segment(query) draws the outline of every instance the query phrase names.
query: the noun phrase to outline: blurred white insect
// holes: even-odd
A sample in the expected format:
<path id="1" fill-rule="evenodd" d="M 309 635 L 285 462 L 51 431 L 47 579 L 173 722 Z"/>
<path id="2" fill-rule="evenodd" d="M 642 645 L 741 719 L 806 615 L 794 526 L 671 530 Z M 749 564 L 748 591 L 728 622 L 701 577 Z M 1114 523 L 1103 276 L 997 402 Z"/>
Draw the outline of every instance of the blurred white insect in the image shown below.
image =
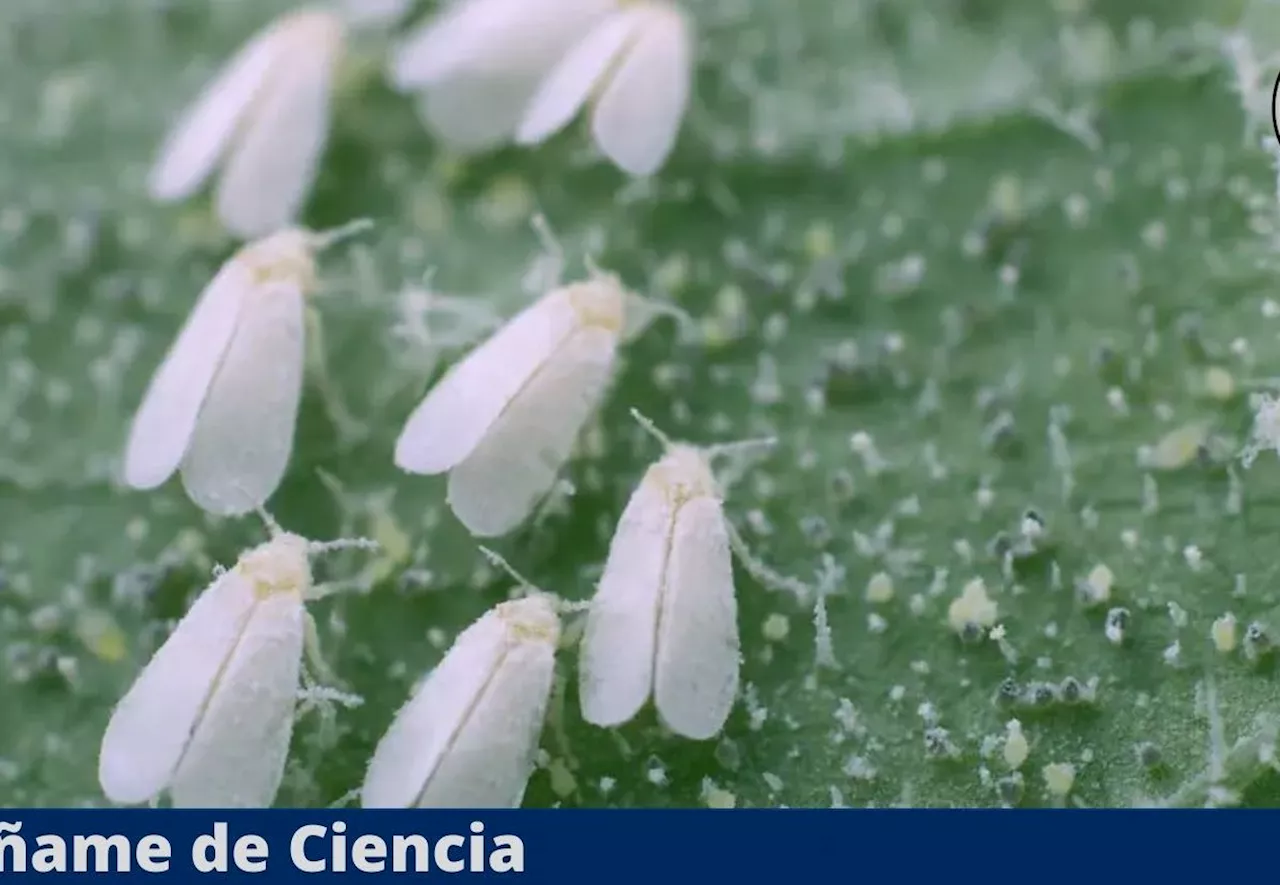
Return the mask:
<path id="1" fill-rule="evenodd" d="M 519 807 L 533 769 L 555 676 L 555 655 L 562 631 L 556 598 L 530 587 L 527 596 L 498 604 L 461 633 L 439 664 L 420 681 L 380 742 L 368 767 L 361 793 L 363 807 Z"/>
<path id="2" fill-rule="evenodd" d="M 524 309 L 447 372 L 410 415 L 395 447 L 395 464 L 404 471 L 421 474 L 448 473 L 448 501 L 457 518 L 477 537 L 506 535 L 524 521 L 551 490 L 582 429 L 599 405 L 613 376 L 619 343 L 642 330 L 654 314 L 645 300 L 625 291 L 616 277 L 599 272 L 590 280 L 557 288 Z"/>
<path id="3" fill-rule="evenodd" d="M 306 603 L 336 590 L 336 585 L 313 585 L 309 556 L 347 547 L 374 548 L 373 542 L 362 540 L 314 542 L 283 530 L 268 520 L 272 539 L 242 554 L 234 568 L 222 573 L 200 596 L 152 658 L 114 710 L 102 740 L 99 761 L 99 782 L 107 798 L 122 805 L 154 801 L 167 789 L 175 807 L 269 807 L 281 782 L 292 732 L 304 649 L 310 653 L 313 669 L 327 675 Z"/>
<path id="4" fill-rule="evenodd" d="M 321 234 L 291 227 L 245 246 L 227 261 L 204 291 L 150 383 L 132 424 L 124 455 L 123 479 L 131 488 L 150 489 L 161 485 L 178 469 L 189 498 L 205 510 L 218 515 L 240 515 L 263 505 L 281 481 L 290 457 L 306 362 L 306 298 L 317 286 L 314 252 L 368 225 L 361 221 Z"/>
<path id="5" fill-rule="evenodd" d="M 346 24 L 342 16 L 323 8 L 306 8 L 281 16 L 247 42 L 185 111 L 167 137 L 149 174 L 148 189 L 153 199 L 167 203 L 188 198 L 220 167 L 215 201 L 218 218 L 233 234 L 245 239 L 263 236 L 293 222 L 306 201 L 328 138 L 331 95 L 335 71 L 346 49 Z"/>
<path id="6" fill-rule="evenodd" d="M 648 176 L 660 169 L 674 145 L 691 94 L 695 49 L 694 24 L 678 5 L 666 0 L 457 0 L 438 17 L 413 32 L 395 53 L 390 74 L 395 88 L 419 94 L 421 117 L 439 137 L 461 150 L 481 150 L 510 140 L 537 145 L 562 129 L 589 103 L 592 138 L 603 154 L 624 171 L 635 176 Z"/>

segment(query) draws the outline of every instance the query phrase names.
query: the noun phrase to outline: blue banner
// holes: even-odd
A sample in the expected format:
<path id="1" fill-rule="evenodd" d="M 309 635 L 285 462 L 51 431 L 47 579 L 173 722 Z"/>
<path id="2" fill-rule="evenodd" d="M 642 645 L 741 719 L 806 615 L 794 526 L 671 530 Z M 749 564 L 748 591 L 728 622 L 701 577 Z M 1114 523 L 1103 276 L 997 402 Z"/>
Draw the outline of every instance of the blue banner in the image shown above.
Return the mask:
<path id="1" fill-rule="evenodd" d="M 1280 813 L 1265 811 L 1187 811 L 673 810 L 381 811 L 215 811 L 137 810 L 0 810 L 0 879 L 47 880 L 109 876 L 124 881 L 251 879 L 273 882 L 311 882 L 321 878 L 426 875 L 438 880 L 455 876 L 562 885 L 666 885 L 667 881 L 719 885 L 727 882 L 892 882 L 1009 881 L 1023 877 L 1050 882 L 1124 883 L 1216 877 L 1228 869 L 1234 877 L 1271 874 L 1268 846 L 1280 825 Z"/>

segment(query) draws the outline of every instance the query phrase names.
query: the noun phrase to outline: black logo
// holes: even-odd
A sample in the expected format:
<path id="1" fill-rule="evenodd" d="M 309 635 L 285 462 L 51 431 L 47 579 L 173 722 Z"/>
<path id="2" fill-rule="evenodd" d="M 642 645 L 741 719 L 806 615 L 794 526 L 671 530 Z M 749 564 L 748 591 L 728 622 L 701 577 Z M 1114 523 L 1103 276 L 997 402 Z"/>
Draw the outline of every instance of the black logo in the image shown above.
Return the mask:
<path id="1" fill-rule="evenodd" d="M 1277 74 L 1276 82 L 1273 84 L 1272 97 L 1272 111 L 1271 116 L 1273 127 L 1273 133 L 1279 143 L 1280 141 L 1280 120 L 1277 119 L 1277 111 L 1280 106 L 1280 74 Z"/>

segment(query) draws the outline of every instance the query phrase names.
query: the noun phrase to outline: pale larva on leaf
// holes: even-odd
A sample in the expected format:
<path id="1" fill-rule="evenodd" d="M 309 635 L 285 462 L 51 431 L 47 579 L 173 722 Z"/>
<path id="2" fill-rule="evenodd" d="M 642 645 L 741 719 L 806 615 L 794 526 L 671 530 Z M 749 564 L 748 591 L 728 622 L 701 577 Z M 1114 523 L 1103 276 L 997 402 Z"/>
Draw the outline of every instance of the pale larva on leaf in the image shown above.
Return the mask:
<path id="1" fill-rule="evenodd" d="M 520 806 L 532 771 L 555 677 L 555 654 L 561 638 L 560 601 L 515 575 L 528 595 L 498 604 L 460 633 L 439 664 L 419 682 L 375 750 L 361 790 L 361 805 L 366 808 L 409 807 L 499 808 Z M 487 554 L 508 569 L 496 554 Z"/>
<path id="2" fill-rule="evenodd" d="M 226 262 L 203 292 L 150 383 L 132 424 L 124 455 L 123 479 L 132 488 L 149 489 L 161 485 L 178 469 L 189 497 L 205 510 L 220 515 L 240 515 L 264 504 L 279 484 L 289 461 L 303 381 L 305 357 L 306 297 L 316 286 L 315 251 L 368 224 L 362 221 L 324 234 L 289 228 L 244 247 Z"/>
<path id="3" fill-rule="evenodd" d="M 148 177 L 148 190 L 153 199 L 164 202 L 186 199 L 199 190 L 215 169 L 220 169 L 215 199 L 217 215 L 229 231 L 242 238 L 261 237 L 295 221 L 311 188 L 328 136 L 333 78 L 345 48 L 346 26 L 342 17 L 326 9 L 309 8 L 283 15 L 249 40 L 184 112 L 166 138 Z"/>
<path id="4" fill-rule="evenodd" d="M 498 536 L 517 528 L 536 508 L 552 488 L 581 431 L 598 406 L 613 375 L 619 342 L 639 333 L 661 307 L 624 290 L 616 277 L 597 272 L 590 280 L 556 288 L 519 313 L 454 366 L 433 387 L 409 417 L 395 446 L 395 465 L 408 472 L 422 474 L 449 473 L 447 500 L 458 519 L 477 537 Z"/>
<path id="5" fill-rule="evenodd" d="M 677 5 L 660 0 L 624 4 L 599 23 L 568 52 L 542 82 L 523 115 L 515 140 L 520 144 L 538 144 L 565 127 L 588 102 L 592 136 L 600 150 L 621 169 L 635 176 L 650 176 L 662 166 L 673 147 L 689 101 L 694 63 L 694 31 L 688 18 Z"/>
<path id="6" fill-rule="evenodd" d="M 571 46 L 616 7 L 617 0 L 454 0 L 437 16 L 410 32 L 392 55 L 389 77 L 396 89 L 417 94 L 419 111 L 428 128 L 439 138 L 458 150 L 482 150 L 511 140 L 541 80 Z"/>
<path id="7" fill-rule="evenodd" d="M 740 653 L 732 559 L 732 530 L 724 515 L 721 494 L 708 459 L 731 448 L 774 445 L 771 439 L 700 448 L 667 440 L 648 420 L 633 412 L 645 428 L 662 440 L 667 452 L 647 470 L 620 518 L 597 590 L 590 604 L 579 654 L 580 701 L 584 719 L 599 726 L 616 726 L 632 719 L 652 695 L 660 721 L 675 733 L 693 739 L 709 739 L 720 732 L 732 708 L 738 690 Z"/>
<path id="8" fill-rule="evenodd" d="M 281 530 L 270 521 L 271 540 L 243 553 L 234 567 L 222 573 L 203 591 L 115 708 L 102 739 L 99 760 L 99 780 L 106 797 L 119 805 L 154 801 L 167 790 L 175 807 L 270 807 L 282 777 L 292 731 L 304 649 L 311 652 L 313 667 L 325 674 L 306 603 L 331 591 L 332 587 L 313 584 L 309 560 L 311 554 L 347 547 L 374 548 L 373 542 L 362 540 L 315 542 Z"/>

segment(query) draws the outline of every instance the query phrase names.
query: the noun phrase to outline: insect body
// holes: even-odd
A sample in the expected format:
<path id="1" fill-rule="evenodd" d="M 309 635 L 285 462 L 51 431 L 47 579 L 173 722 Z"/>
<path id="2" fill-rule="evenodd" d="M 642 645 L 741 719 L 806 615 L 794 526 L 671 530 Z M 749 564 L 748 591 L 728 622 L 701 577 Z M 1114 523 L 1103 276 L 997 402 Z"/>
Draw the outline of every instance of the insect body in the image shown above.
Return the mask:
<path id="1" fill-rule="evenodd" d="M 324 591 L 312 583 L 309 554 L 340 546 L 367 546 L 367 542 L 310 542 L 296 534 L 276 532 L 271 540 L 244 553 L 233 568 L 223 573 L 202 593 L 115 708 L 102 739 L 98 778 L 105 794 L 113 803 L 130 804 L 150 801 L 166 790 L 177 807 L 268 807 L 274 799 L 282 777 L 293 726 L 303 650 L 314 635 L 304 603 Z"/>
<path id="2" fill-rule="evenodd" d="M 652 174 L 663 164 L 673 145 L 690 97 L 694 63 L 694 27 L 678 5 L 661 0 L 459 0 L 436 19 L 413 33 L 396 52 L 390 77 L 397 88 L 419 94 L 421 116 L 438 135 L 459 148 L 477 150 L 512 140 L 525 144 L 538 144 L 566 126 L 589 103 L 592 135 L 601 151 L 623 170 L 637 177 Z"/>
<path id="3" fill-rule="evenodd" d="M 560 619 L 552 599 L 536 594 L 499 604 L 462 632 L 437 667 L 420 683 L 378 745 L 362 787 L 362 804 L 366 807 L 519 807 L 533 766 L 554 677 L 556 647 L 560 637 Z"/>
<path id="4" fill-rule="evenodd" d="M 581 707 L 586 721 L 608 727 L 629 721 L 652 695 L 660 720 L 674 732 L 693 739 L 708 739 L 720 732 L 733 705 L 739 682 L 739 640 L 729 532 L 720 497 L 704 451 L 685 444 L 669 444 L 666 454 L 648 469 L 624 510 L 610 546 L 604 572 L 588 614 L 579 663 Z"/>
<path id="5" fill-rule="evenodd" d="M 132 424 L 124 455 L 124 481 L 133 488 L 148 489 L 161 485 L 178 469 L 189 497 L 207 511 L 221 515 L 242 514 L 262 505 L 276 489 L 288 465 L 304 374 L 305 298 L 317 285 L 313 252 L 346 230 L 318 234 L 300 229 L 287 229 L 240 249 L 208 284 L 149 385 Z"/>
<path id="6" fill-rule="evenodd" d="M 331 11 L 309 8 L 282 16 L 253 38 L 233 58 L 182 115 L 162 145 L 147 182 L 152 198 L 165 202 L 185 199 L 197 191 L 216 169 L 221 169 L 215 200 L 218 216 L 230 231 L 241 237 L 261 237 L 292 222 L 306 200 L 328 137 L 332 83 L 336 66 L 343 55 L 346 37 L 343 19 Z"/>
<path id="7" fill-rule="evenodd" d="M 694 51 L 692 25 L 677 5 L 656 0 L 623 5 L 588 32 L 545 78 L 526 109 L 516 135 L 517 143 L 538 144 L 567 125 L 584 106 L 590 103 L 590 129 L 598 148 L 622 170 L 639 177 L 653 174 L 663 165 L 675 142 L 688 103 L 691 86 Z"/>
<path id="8" fill-rule="evenodd" d="M 628 296 L 613 277 L 601 276 L 554 290 L 518 314 L 445 374 L 410 416 L 396 444 L 395 462 L 402 470 L 423 474 L 448 473 L 448 501 L 456 516 L 477 537 L 504 535 L 521 524 L 551 489 L 584 424 L 594 412 L 612 378 L 618 344 L 625 333 Z"/>

